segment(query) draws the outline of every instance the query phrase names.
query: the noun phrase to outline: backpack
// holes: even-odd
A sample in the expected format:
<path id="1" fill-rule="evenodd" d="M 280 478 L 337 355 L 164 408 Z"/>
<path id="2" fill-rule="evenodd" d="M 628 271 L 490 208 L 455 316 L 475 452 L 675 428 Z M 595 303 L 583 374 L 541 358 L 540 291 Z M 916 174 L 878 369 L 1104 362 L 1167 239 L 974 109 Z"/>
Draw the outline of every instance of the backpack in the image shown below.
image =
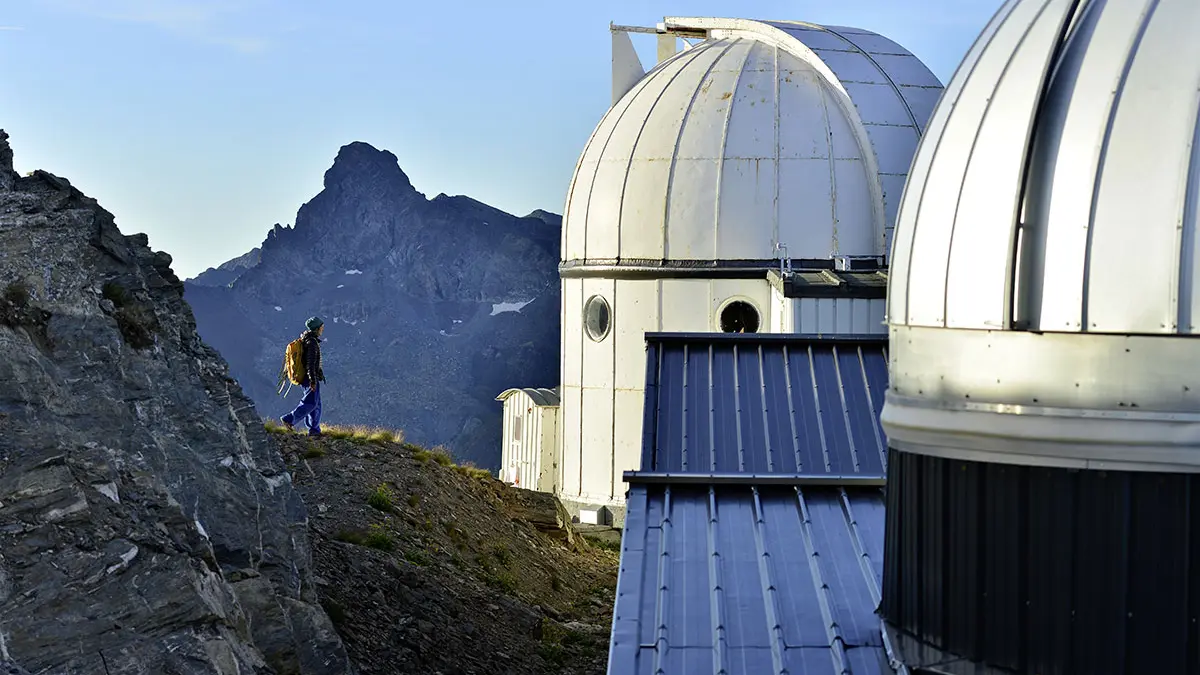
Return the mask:
<path id="1" fill-rule="evenodd" d="M 286 347 L 283 364 L 279 378 L 279 388 L 277 393 L 282 393 L 287 385 L 301 385 L 305 378 L 305 367 L 303 359 L 303 338 L 301 337 L 290 342 Z"/>

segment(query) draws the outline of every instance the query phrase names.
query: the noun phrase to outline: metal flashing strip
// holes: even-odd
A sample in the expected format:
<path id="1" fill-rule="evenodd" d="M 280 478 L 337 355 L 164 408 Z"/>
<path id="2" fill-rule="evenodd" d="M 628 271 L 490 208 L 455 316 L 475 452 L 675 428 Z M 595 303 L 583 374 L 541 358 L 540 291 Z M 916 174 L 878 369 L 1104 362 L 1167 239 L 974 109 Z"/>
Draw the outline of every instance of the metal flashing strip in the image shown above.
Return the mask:
<path id="1" fill-rule="evenodd" d="M 972 401 L 971 407 L 898 395 L 889 390 L 881 418 L 892 448 L 910 453 L 994 463 L 1128 471 L 1195 472 L 1200 468 L 1200 416 L 1195 413 L 1166 413 L 1015 406 Z"/>
<path id="2" fill-rule="evenodd" d="M 884 473 L 865 475 L 795 474 L 717 473 L 683 473 L 627 471 L 623 475 L 624 482 L 631 484 L 682 485 L 762 485 L 785 486 L 840 487 L 882 487 L 887 483 Z"/>
<path id="3" fill-rule="evenodd" d="M 821 346 L 859 345 L 864 346 L 886 348 L 889 338 L 885 335 L 838 334 L 782 333 L 704 333 L 682 332 L 645 332 L 645 340 L 650 344 L 691 343 L 710 343 L 714 345 L 743 343 L 747 344 L 760 343 L 767 345 L 785 344 L 792 347 L 799 348 L 814 344 Z"/>
<path id="4" fill-rule="evenodd" d="M 886 267 L 855 269 L 834 269 L 835 261 L 828 259 L 801 260 L 793 262 L 792 272 L 785 277 L 780 274 L 778 260 L 715 260 L 608 259 L 604 260 L 572 260 L 559 263 L 560 278 L 599 278 L 623 280 L 685 278 L 722 279 L 765 279 L 788 299 L 810 298 L 885 299 L 888 278 Z"/>
<path id="5" fill-rule="evenodd" d="M 687 277 L 764 278 L 769 271 L 778 271 L 779 259 L 699 259 L 621 258 L 586 258 L 563 260 L 559 265 L 560 277 L 655 278 Z M 831 259 L 804 259 L 791 261 L 796 269 L 811 270 L 835 269 L 835 261 Z"/>

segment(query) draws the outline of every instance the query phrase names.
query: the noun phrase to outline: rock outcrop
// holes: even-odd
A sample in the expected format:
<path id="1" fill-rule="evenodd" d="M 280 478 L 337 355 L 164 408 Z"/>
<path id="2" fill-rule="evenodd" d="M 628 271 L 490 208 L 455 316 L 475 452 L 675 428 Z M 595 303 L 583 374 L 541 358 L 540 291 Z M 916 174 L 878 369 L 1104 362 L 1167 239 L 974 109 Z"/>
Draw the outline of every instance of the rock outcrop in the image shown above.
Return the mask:
<path id="1" fill-rule="evenodd" d="M 145 235 L 122 236 L 112 215 L 61 178 L 42 171 L 20 178 L 14 172 L 6 133 L 0 136 L 0 672 L 60 673 L 110 675 L 141 673 L 234 674 L 328 674 L 353 672 L 344 647 L 315 596 L 305 507 L 278 453 L 270 448 L 255 407 L 230 377 L 223 359 L 200 339 L 168 255 L 149 250 Z"/>
<path id="2" fill-rule="evenodd" d="M 329 421 L 403 428 L 411 440 L 427 445 L 446 444 L 457 458 L 495 469 L 500 462 L 501 407 L 494 396 L 510 386 L 556 386 L 559 380 L 560 297 L 558 271 L 561 217 L 539 210 L 521 219 L 470 198 L 441 194 L 430 200 L 414 188 L 393 154 L 357 141 L 341 148 L 325 177 L 323 190 L 299 209 L 294 227 L 275 226 L 268 233 L 255 263 L 231 261 L 210 275 L 187 282 L 187 298 L 197 317 L 200 334 L 228 360 L 234 376 L 264 414 L 277 417 L 298 403 L 298 394 L 282 400 L 274 390 L 285 344 L 299 334 L 307 317 L 319 314 L 326 322 L 324 411 Z"/>

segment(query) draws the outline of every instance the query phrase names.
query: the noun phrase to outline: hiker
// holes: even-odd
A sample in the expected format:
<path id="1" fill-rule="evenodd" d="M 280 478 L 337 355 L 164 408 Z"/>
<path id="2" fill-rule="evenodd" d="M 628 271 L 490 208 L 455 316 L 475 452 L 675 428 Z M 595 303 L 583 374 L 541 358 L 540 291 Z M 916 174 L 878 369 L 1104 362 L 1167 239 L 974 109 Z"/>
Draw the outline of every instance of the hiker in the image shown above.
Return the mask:
<path id="1" fill-rule="evenodd" d="M 297 420 L 303 420 L 307 427 L 309 436 L 320 436 L 321 401 L 319 384 L 325 381 L 321 361 L 320 344 L 324 326 L 321 318 L 313 316 L 305 322 L 306 329 L 296 341 L 289 345 L 289 352 L 299 347 L 300 352 L 298 360 L 303 369 L 303 376 L 294 378 L 296 382 L 305 388 L 304 396 L 294 410 L 280 418 L 290 432 Z"/>

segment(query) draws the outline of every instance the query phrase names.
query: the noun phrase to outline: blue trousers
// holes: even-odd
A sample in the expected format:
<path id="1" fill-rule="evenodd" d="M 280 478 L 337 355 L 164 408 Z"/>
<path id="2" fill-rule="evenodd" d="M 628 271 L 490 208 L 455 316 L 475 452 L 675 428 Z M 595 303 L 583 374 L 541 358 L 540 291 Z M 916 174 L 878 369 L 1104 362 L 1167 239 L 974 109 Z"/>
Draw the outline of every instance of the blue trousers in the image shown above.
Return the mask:
<path id="1" fill-rule="evenodd" d="M 297 421 L 302 420 L 308 428 L 310 435 L 315 435 L 320 433 L 321 402 L 320 387 L 305 387 L 305 393 L 299 405 L 292 411 L 281 418 L 285 423 L 294 425 Z"/>

